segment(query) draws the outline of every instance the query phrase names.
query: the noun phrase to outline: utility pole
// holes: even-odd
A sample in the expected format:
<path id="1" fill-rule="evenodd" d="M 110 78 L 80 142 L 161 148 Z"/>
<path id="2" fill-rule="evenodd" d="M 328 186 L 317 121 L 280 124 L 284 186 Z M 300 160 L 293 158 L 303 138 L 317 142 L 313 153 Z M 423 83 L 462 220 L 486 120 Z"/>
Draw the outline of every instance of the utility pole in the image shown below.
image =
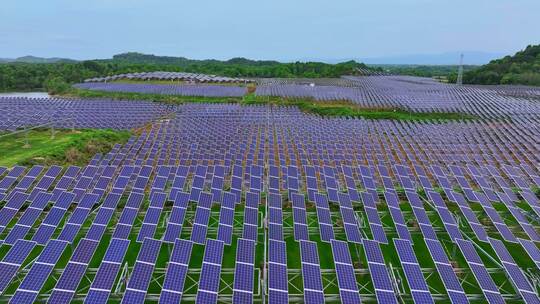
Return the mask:
<path id="1" fill-rule="evenodd" d="M 458 73 L 457 80 L 456 84 L 458 85 L 462 85 L 463 83 L 463 56 L 464 58 L 463 52 L 460 56 L 460 61 Z"/>

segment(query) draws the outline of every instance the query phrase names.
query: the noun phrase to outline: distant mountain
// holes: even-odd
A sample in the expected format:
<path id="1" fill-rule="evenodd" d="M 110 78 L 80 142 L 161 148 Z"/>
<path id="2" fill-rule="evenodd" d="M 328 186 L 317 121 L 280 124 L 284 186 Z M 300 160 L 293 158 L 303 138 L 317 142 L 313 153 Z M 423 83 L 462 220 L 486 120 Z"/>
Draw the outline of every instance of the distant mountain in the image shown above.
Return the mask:
<path id="1" fill-rule="evenodd" d="M 222 63 L 234 65 L 243 65 L 258 66 L 262 65 L 266 66 L 271 65 L 279 65 L 280 63 L 276 61 L 251 60 L 244 58 L 233 58 L 226 61 L 222 61 L 213 59 L 200 60 L 190 59 L 183 57 L 161 56 L 149 54 L 145 54 L 134 52 L 129 52 L 127 53 L 119 54 L 113 56 L 112 61 L 121 63 L 142 64 L 171 65 L 181 66 L 182 67 L 194 64 Z"/>
<path id="2" fill-rule="evenodd" d="M 49 63 L 68 62 L 76 62 L 76 60 L 69 59 L 63 58 L 57 58 L 55 57 L 51 58 L 47 58 L 32 56 L 22 56 L 24 57 L 19 57 L 14 59 L 6 58 L 0 58 L 0 63 L 10 63 L 14 62 L 29 63 Z"/>
<path id="3" fill-rule="evenodd" d="M 495 60 L 477 69 L 472 70 L 464 74 L 464 83 L 477 84 L 515 84 L 540 86 L 540 45 L 529 45 L 522 51 L 518 52 L 514 55 Z"/>
<path id="4" fill-rule="evenodd" d="M 504 56 L 506 54 L 500 53 L 492 53 L 472 51 L 463 51 L 465 52 L 449 52 L 437 54 L 412 54 L 396 56 L 390 56 L 366 58 L 359 58 L 356 60 L 369 64 L 403 64 L 426 65 L 458 65 L 462 53 L 464 54 L 464 63 L 468 65 L 478 65 L 485 64 L 494 59 Z"/>

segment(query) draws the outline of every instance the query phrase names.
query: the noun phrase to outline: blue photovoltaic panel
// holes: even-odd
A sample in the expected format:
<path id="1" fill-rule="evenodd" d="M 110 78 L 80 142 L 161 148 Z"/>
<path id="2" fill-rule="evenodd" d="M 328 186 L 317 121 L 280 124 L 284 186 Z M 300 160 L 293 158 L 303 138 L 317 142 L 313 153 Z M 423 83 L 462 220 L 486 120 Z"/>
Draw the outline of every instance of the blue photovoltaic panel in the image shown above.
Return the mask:
<path id="1" fill-rule="evenodd" d="M 126 252 L 129 246 L 130 241 L 128 240 L 113 238 L 108 248 L 95 276 L 85 301 L 85 303 L 107 303 L 109 295 L 117 275 L 120 269 Z"/>
<path id="2" fill-rule="evenodd" d="M 232 241 L 232 237 L 234 217 L 234 211 L 236 203 L 234 194 L 226 191 L 223 195 L 223 201 L 221 205 L 217 239 L 223 241 L 225 244 L 230 245 Z"/>
<path id="3" fill-rule="evenodd" d="M 431 255 L 434 261 L 440 277 L 448 292 L 448 294 L 452 303 L 468 303 L 467 297 L 464 292 L 445 252 L 444 249 L 438 240 L 434 239 L 425 239 L 426 244 Z"/>
<path id="4" fill-rule="evenodd" d="M 387 237 L 386 237 L 382 223 L 379 216 L 375 202 L 374 197 L 371 192 L 362 192 L 361 197 L 368 220 L 369 224 L 373 237 L 373 239 L 381 243 L 388 243 Z"/>
<path id="5" fill-rule="evenodd" d="M 340 210 L 342 218 L 347 239 L 350 242 L 357 243 L 361 243 L 362 238 L 359 230 L 357 221 L 351 201 L 349 196 L 345 193 L 339 193 Z"/>
<path id="6" fill-rule="evenodd" d="M 334 239 L 334 234 L 330 211 L 327 196 L 323 194 L 319 193 L 315 193 L 315 200 L 319 225 L 321 240 L 326 242 L 330 242 L 330 240 Z M 336 192 L 336 201 L 338 200 Z"/>
<path id="7" fill-rule="evenodd" d="M 269 281 L 268 279 L 269 299 L 269 303 L 288 303 L 288 279 L 287 270 L 286 247 L 286 243 L 283 241 L 270 240 L 269 243 L 268 253 L 269 257 L 268 271 Z"/>
<path id="8" fill-rule="evenodd" d="M 253 240 L 238 239 L 236 257 L 235 275 L 234 279 L 233 298 L 233 303 L 251 303 L 253 295 L 254 273 L 255 249 L 256 244 Z"/>
<path id="9" fill-rule="evenodd" d="M 488 238 L 488 240 L 495 252 L 498 257 L 502 262 L 503 266 L 507 273 L 515 288 L 521 295 L 526 303 L 540 303 L 540 300 L 535 290 L 523 272 L 517 265 L 509 252 L 502 241 L 492 238 Z"/>
<path id="10" fill-rule="evenodd" d="M 217 298 L 219 286 L 222 260 L 223 255 L 224 243 L 217 240 L 207 239 L 200 279 L 198 293 L 197 291 L 196 303 L 204 304 L 209 303 L 217 303 Z"/>
<path id="11" fill-rule="evenodd" d="M 487 242 L 487 234 L 483 226 L 479 221 L 476 215 L 469 205 L 466 201 L 464 196 L 462 194 L 452 191 L 448 196 L 451 200 L 457 204 L 474 232 L 477 238 L 482 241 Z"/>
<path id="12" fill-rule="evenodd" d="M 342 303 L 361 303 L 360 294 L 359 296 L 358 288 L 348 244 L 344 241 L 332 240 L 331 243 L 339 289 L 340 289 L 340 295 Z"/>
<path id="13" fill-rule="evenodd" d="M 137 242 L 143 242 L 147 238 L 153 238 L 156 229 L 159 222 L 160 216 L 164 206 L 167 196 L 165 193 L 155 191 L 150 200 L 150 204 L 148 208 L 141 228 L 137 237 Z"/>
<path id="14" fill-rule="evenodd" d="M 19 220 L 6 237 L 4 242 L 11 245 L 15 243 L 18 239 L 23 239 L 42 213 L 44 207 L 48 204 L 52 197 L 52 194 L 44 192 L 39 192 L 33 201 L 23 214 Z"/>
<path id="15" fill-rule="evenodd" d="M 126 291 L 122 299 L 122 303 L 144 303 L 145 296 L 150 283 L 155 265 L 161 246 L 161 241 L 149 238 L 145 238 L 143 242 L 128 283 Z"/>
<path id="16" fill-rule="evenodd" d="M 43 221 L 34 235 L 32 239 L 38 243 L 38 244 L 43 245 L 47 243 L 59 224 L 68 208 L 71 204 L 75 198 L 75 196 L 73 193 L 63 192 L 60 196 L 58 200 L 53 207 L 49 212 Z"/>
<path id="17" fill-rule="evenodd" d="M 488 216 L 499 233 L 506 241 L 510 242 L 517 243 L 517 240 L 500 215 L 492 205 L 484 194 L 478 192 L 474 192 L 475 195 L 483 209 Z"/>
<path id="18" fill-rule="evenodd" d="M 294 193 L 291 196 L 292 200 L 293 210 L 294 232 L 295 240 L 309 240 L 307 220 L 307 216 L 305 206 L 304 196 L 300 194 Z"/>
<path id="19" fill-rule="evenodd" d="M 26 240 L 18 240 L 9 250 L 4 258 L 0 263 L 0 273 L 2 273 L 2 276 L 0 276 L 0 293 L 2 293 L 8 286 L 12 279 L 35 246 L 36 244 L 35 242 Z"/>
<path id="20" fill-rule="evenodd" d="M 180 237 L 181 232 L 185 216 L 189 201 L 189 193 L 183 192 L 178 192 L 175 198 L 171 213 L 167 224 L 167 228 L 163 240 L 170 243 L 174 242 L 176 238 Z"/>
<path id="21" fill-rule="evenodd" d="M 379 303 L 397 303 L 397 299 L 396 299 L 389 274 L 385 264 L 384 263 L 384 259 L 378 242 L 370 240 L 363 240 L 364 249 L 367 260 L 372 282 L 375 288 L 376 296 Z"/>
<path id="22" fill-rule="evenodd" d="M 29 195 L 21 192 L 15 192 L 8 200 L 4 207 L 0 211 L 0 232 L 2 232 L 15 216 L 26 201 Z"/>
<path id="23" fill-rule="evenodd" d="M 518 240 L 529 256 L 535 263 L 540 270 L 540 250 L 533 241 L 518 238 Z"/>
<path id="24" fill-rule="evenodd" d="M 80 282 L 86 271 L 86 269 L 99 243 L 97 241 L 86 239 L 82 239 L 77 246 L 73 255 L 63 272 L 54 288 L 48 301 L 51 303 L 70 303 L 75 293 Z"/>
<path id="25" fill-rule="evenodd" d="M 499 291 L 498 286 L 494 282 L 487 270 L 480 257 L 474 248 L 474 244 L 469 241 L 465 240 L 457 239 L 456 242 L 460 249 L 463 255 L 478 283 L 481 288 L 484 295 L 489 303 L 505 303 L 505 302 Z"/>
<path id="26" fill-rule="evenodd" d="M 416 303 L 434 303 L 433 299 L 429 291 L 429 289 L 424 277 L 422 271 L 414 253 L 411 242 L 409 240 L 399 239 L 394 239 L 394 244 L 397 252 L 410 289 L 413 300 Z"/>
<path id="27" fill-rule="evenodd" d="M 198 244 L 203 244 L 205 243 L 208 224 L 209 223 L 211 210 L 210 210 L 212 203 L 212 195 L 209 193 L 201 192 L 196 210 L 194 222 L 192 230 L 191 240 Z"/>
<path id="28" fill-rule="evenodd" d="M 301 240 L 300 243 L 300 248 L 302 267 L 302 271 L 304 286 L 304 301 L 307 303 L 324 303 L 324 296 L 318 255 L 317 246 L 315 242 Z"/>
<path id="29" fill-rule="evenodd" d="M 37 296 L 43 285 L 49 277 L 54 268 L 54 266 L 60 258 L 67 245 L 67 242 L 55 240 L 48 241 L 48 243 L 32 266 L 30 270 L 20 285 L 12 298 L 11 298 L 10 303 L 33 303 L 37 297 Z"/>
<path id="30" fill-rule="evenodd" d="M 255 241 L 257 240 L 258 216 L 258 208 L 253 206 L 258 206 L 258 200 L 252 198 L 250 204 L 248 205 L 248 201 L 246 197 L 246 205 L 244 210 L 243 231 L 243 238 L 248 239 Z M 258 195 L 254 195 L 257 197 L 258 198 Z"/>
<path id="31" fill-rule="evenodd" d="M 389 209 L 390 213 L 398 234 L 399 238 L 403 239 L 412 240 L 410 233 L 408 230 L 404 217 L 399 205 L 399 199 L 396 192 L 392 191 L 385 191 L 384 196 Z"/>

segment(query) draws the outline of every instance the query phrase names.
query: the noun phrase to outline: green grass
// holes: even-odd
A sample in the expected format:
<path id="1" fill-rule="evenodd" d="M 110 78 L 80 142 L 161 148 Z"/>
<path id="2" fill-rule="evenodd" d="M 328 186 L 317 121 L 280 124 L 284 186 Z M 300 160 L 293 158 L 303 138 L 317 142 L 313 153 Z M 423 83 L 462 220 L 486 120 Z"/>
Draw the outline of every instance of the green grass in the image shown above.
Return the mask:
<path id="1" fill-rule="evenodd" d="M 260 96 L 250 93 L 242 97 L 215 97 L 181 96 L 139 93 L 119 92 L 110 92 L 79 89 L 73 89 L 64 96 L 70 97 L 93 98 L 108 98 L 120 100 L 142 100 L 174 104 L 195 103 L 235 103 L 243 105 L 265 105 L 267 104 L 279 106 L 296 106 L 304 112 L 315 114 L 326 117 L 343 117 L 356 118 L 425 121 L 442 121 L 459 120 L 463 119 L 467 120 L 477 118 L 468 114 L 451 112 L 445 113 L 434 112 L 426 113 L 415 113 L 397 108 L 363 108 L 350 101 L 328 101 L 322 102 L 307 98 L 297 98 L 293 99 L 276 97 Z"/>
<path id="2" fill-rule="evenodd" d="M 211 97 L 189 96 L 166 95 L 141 93 L 121 92 L 109 92 L 78 89 L 74 89 L 62 96 L 69 97 L 94 98 L 108 98 L 118 100 L 138 100 L 158 102 L 173 104 L 194 103 L 240 103 L 243 99 L 239 97 Z"/>
<path id="3" fill-rule="evenodd" d="M 131 135 L 130 132 L 124 131 L 102 130 L 80 130 L 73 132 L 69 130 L 57 130 L 53 139 L 51 130 L 38 129 L 29 131 L 28 136 L 28 141 L 29 147 L 25 147 L 25 134 L 20 133 L 1 138 L 0 143 L 0 166 L 27 165 L 39 164 L 50 165 L 54 164 L 63 165 L 69 164 L 76 165 L 84 165 L 97 153 L 106 153 L 113 147 L 115 143 L 125 143 Z"/>

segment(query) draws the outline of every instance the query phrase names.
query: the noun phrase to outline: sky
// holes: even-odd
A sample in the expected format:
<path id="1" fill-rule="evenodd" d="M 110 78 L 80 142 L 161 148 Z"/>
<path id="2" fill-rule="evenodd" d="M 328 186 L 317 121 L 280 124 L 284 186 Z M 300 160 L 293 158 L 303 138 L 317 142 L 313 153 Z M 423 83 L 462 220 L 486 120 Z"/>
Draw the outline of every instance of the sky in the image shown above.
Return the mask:
<path id="1" fill-rule="evenodd" d="M 540 44 L 540 0 L 275 0 L 268 1 L 244 0 L 62 0 L 3 0 L 0 9 L 0 58 L 12 58 L 27 55 L 81 59 L 108 58 L 115 54 L 131 51 L 160 55 L 181 56 L 195 59 L 245 57 L 253 59 L 269 59 L 285 61 L 308 59 L 332 60 L 356 58 L 392 57 L 415 54 L 433 54 L 468 51 L 502 54 L 512 54 L 530 44 Z"/>

